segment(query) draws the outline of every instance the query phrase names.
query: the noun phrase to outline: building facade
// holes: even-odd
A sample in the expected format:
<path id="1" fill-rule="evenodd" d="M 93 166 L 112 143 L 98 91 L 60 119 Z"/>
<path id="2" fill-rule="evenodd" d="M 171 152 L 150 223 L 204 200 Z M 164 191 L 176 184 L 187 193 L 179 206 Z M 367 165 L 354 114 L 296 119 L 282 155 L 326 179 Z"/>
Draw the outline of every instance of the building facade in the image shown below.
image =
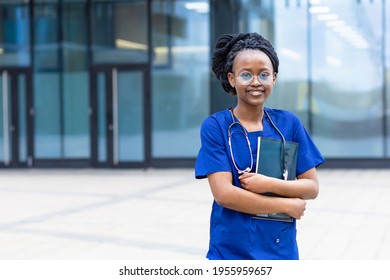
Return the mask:
<path id="1" fill-rule="evenodd" d="M 390 0 L 384 0 L 158 0 L 0 0 L 0 168 L 59 167 L 103 167 L 107 168 L 168 167 L 192 167 L 200 146 L 199 129 L 202 121 L 211 113 L 234 105 L 235 99 L 224 92 L 210 70 L 210 57 L 216 40 L 222 33 L 258 32 L 273 43 L 279 56 L 280 68 L 276 88 L 267 103 L 267 107 L 282 108 L 295 112 L 300 118 L 326 158 L 328 166 L 349 167 L 390 167 Z"/>

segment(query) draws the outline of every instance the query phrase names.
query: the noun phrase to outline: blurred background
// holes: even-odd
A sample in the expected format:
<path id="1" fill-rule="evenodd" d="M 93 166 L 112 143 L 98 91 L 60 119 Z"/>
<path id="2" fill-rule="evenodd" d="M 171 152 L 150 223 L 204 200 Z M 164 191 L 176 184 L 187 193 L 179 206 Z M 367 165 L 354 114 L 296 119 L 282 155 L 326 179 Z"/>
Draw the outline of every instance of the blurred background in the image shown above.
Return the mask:
<path id="1" fill-rule="evenodd" d="M 115 0 L 0 0 L 0 259 L 203 259 L 207 251 L 209 220 L 212 199 L 207 180 L 194 180 L 193 167 L 200 146 L 199 131 L 202 121 L 211 114 L 234 105 L 236 100 L 223 91 L 220 84 L 210 71 L 210 60 L 217 38 L 223 33 L 258 32 L 273 43 L 280 59 L 280 69 L 276 87 L 266 106 L 290 110 L 297 114 L 328 161 L 319 169 L 321 188 L 319 198 L 309 202 L 305 216 L 298 224 L 298 238 L 302 259 L 390 259 L 390 216 L 388 184 L 390 157 L 390 0 Z"/>
<path id="2" fill-rule="evenodd" d="M 138 168 L 143 167 L 193 167 L 200 144 L 199 130 L 202 120 L 212 113 L 235 104 L 235 99 L 224 92 L 210 70 L 210 57 L 217 39 L 222 33 L 258 32 L 271 41 L 275 47 L 280 59 L 280 71 L 277 84 L 267 106 L 293 111 L 299 116 L 327 160 L 325 167 L 390 167 L 390 0 L 276 0 L 0 0 L 0 164 L 1 168 L 68 167 Z"/>

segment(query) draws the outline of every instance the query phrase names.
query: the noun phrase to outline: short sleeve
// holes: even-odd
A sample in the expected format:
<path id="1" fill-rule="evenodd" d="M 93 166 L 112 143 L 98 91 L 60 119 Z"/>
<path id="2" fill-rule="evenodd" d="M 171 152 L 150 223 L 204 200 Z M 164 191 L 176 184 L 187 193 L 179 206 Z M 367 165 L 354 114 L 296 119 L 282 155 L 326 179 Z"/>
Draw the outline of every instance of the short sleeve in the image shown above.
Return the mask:
<path id="1" fill-rule="evenodd" d="M 201 142 L 201 147 L 198 154 L 196 161 L 195 168 L 195 177 L 198 179 L 206 178 L 208 174 L 216 172 L 226 171 L 231 172 L 231 167 L 229 163 L 225 142 L 225 137 L 219 124 L 216 118 L 210 116 L 203 122 L 201 128 L 200 132 Z"/>

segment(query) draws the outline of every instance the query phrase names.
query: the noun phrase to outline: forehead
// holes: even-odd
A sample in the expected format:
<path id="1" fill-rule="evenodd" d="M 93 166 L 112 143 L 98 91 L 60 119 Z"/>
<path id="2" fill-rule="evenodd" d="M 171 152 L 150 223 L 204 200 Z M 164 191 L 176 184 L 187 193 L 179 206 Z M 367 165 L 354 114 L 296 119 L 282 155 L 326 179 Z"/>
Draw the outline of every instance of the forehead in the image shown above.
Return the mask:
<path id="1" fill-rule="evenodd" d="M 267 54 L 266 55 L 263 51 L 256 49 L 245 49 L 239 52 L 238 52 L 233 62 L 233 68 L 236 68 L 235 70 L 239 70 L 238 68 L 268 68 L 271 70 L 273 70 L 272 62 L 271 61 Z"/>

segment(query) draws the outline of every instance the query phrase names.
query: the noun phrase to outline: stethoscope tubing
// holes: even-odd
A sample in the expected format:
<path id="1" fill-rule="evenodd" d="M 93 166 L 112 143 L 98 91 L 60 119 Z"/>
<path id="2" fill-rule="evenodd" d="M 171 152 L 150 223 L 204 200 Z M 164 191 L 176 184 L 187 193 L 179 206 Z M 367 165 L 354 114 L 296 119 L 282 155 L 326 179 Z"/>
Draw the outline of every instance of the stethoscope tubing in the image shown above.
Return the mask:
<path id="1" fill-rule="evenodd" d="M 248 132 L 244 126 L 238 121 L 235 121 L 234 116 L 232 109 L 231 107 L 229 110 L 231 114 L 232 119 L 232 123 L 229 125 L 228 130 L 228 142 L 231 156 L 233 164 L 238 172 L 240 174 L 250 172 L 251 169 L 252 171 L 253 165 L 253 157 L 249 139 L 248 136 Z M 242 129 L 241 133 L 243 133 L 247 141 L 251 157 L 251 165 L 245 169 L 243 170 L 239 169 L 235 161 L 232 148 L 231 139 L 232 135 L 231 128 L 235 125 L 239 125 Z M 281 136 L 282 140 L 282 153 L 281 151 L 282 160 L 281 158 L 282 164 L 283 176 L 286 181 L 287 179 L 288 174 L 287 172 L 285 160 L 285 151 L 286 141 L 284 136 L 275 124 L 269 115 L 266 109 L 264 112 L 273 127 L 278 133 Z"/>

